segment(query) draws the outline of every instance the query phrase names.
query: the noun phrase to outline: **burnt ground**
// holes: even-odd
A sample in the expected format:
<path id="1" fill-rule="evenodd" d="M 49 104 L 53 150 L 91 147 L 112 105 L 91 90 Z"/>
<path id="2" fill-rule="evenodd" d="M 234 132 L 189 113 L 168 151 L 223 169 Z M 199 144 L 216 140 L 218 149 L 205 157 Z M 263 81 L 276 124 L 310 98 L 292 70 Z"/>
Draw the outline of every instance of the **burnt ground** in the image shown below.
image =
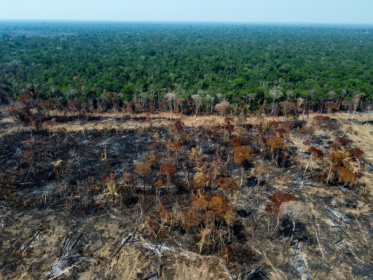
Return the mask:
<path id="1" fill-rule="evenodd" d="M 155 128 L 85 130 L 77 132 L 49 129 L 21 131 L 2 135 L 0 139 L 0 274 L 3 279 L 373 279 L 372 238 L 373 234 L 372 201 L 372 168 L 368 152 L 359 161 L 357 183 L 351 184 L 324 181 L 324 169 L 328 170 L 327 155 L 335 142 L 335 137 L 342 135 L 350 140 L 349 146 L 356 147 L 359 128 L 366 129 L 367 123 L 354 125 L 352 129 L 337 119 L 332 120 L 332 129 L 311 124 L 312 119 L 303 122 L 285 133 L 285 148 L 279 162 L 274 163 L 270 152 L 258 139 L 273 129 L 269 126 L 251 125 L 235 128 L 229 136 L 225 127 L 186 127 L 182 137 L 170 126 Z M 201 231 L 205 225 L 190 230 L 165 219 L 154 235 L 152 221 L 158 221 L 158 204 L 164 204 L 174 219 L 193 203 L 195 195 L 191 183 L 196 173 L 201 172 L 207 174 L 216 169 L 222 177 L 231 177 L 239 183 L 243 167 L 244 177 L 242 186 L 232 193 L 222 191 L 213 180 L 206 188 L 206 193 L 228 196 L 235 220 L 230 224 L 223 221 L 216 230 L 217 234 L 230 235 L 222 247 L 216 247 L 211 239 L 201 246 Z M 242 136 L 245 144 L 253 148 L 254 158 L 244 166 L 234 163 L 232 149 L 228 140 L 235 136 Z M 168 179 L 158 171 L 164 163 L 176 165 L 177 170 L 168 187 L 163 186 L 156 191 L 154 185 L 161 179 Z M 267 210 L 274 207 L 272 198 L 275 193 L 290 194 L 298 199 L 283 204 L 276 213 Z M 136 172 L 134 163 L 146 161 L 150 155 L 155 157 L 150 174 L 141 177 Z M 309 145 L 325 151 L 324 160 L 312 160 Z M 178 140 L 182 148 L 176 150 L 168 147 L 168 139 Z M 116 182 L 118 197 L 109 191 L 109 182 Z M 5 130 L 18 124 L 2 121 L 1 128 Z M 198 157 L 190 158 L 193 148 L 203 153 Z M 123 173 L 131 174 L 131 180 L 123 179 Z M 4 119 L 10 117 L 4 113 L 0 117 Z M 103 121 L 99 118 L 85 121 Z M 74 120 L 56 119 L 61 122 Z M 120 118 L 117 122 L 128 121 Z M 221 161 L 217 161 L 217 151 Z"/>

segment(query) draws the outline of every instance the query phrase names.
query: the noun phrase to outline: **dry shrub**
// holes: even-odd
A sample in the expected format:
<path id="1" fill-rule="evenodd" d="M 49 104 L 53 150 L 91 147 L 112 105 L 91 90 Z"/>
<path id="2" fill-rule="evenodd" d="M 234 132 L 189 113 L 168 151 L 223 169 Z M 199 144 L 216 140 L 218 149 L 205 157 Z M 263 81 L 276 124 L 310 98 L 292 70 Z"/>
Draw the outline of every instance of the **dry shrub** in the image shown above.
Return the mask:
<path id="1" fill-rule="evenodd" d="M 194 208 L 190 208 L 188 209 L 184 209 L 180 211 L 180 218 L 178 222 L 180 223 L 180 225 L 185 231 L 190 232 L 193 228 L 198 226 L 199 225 L 201 221 L 198 211 Z"/>
<path id="2" fill-rule="evenodd" d="M 273 213 L 277 214 L 280 212 L 280 208 L 283 203 L 291 201 L 298 201 L 298 199 L 296 196 L 289 193 L 281 194 L 283 193 L 277 192 L 273 194 L 271 198 L 272 206 L 268 205 L 267 205 L 265 210 L 269 213 Z"/>
<path id="3" fill-rule="evenodd" d="M 116 182 L 116 178 L 114 174 L 113 173 L 109 173 L 103 177 L 103 181 L 105 188 L 104 193 L 103 191 L 102 197 L 110 197 L 113 203 L 117 202 L 120 196 L 119 195 L 119 191 L 120 187 Z"/>
<path id="4" fill-rule="evenodd" d="M 155 188 L 157 189 L 163 186 L 164 186 L 164 181 L 161 179 L 159 180 L 155 183 Z"/>
<path id="5" fill-rule="evenodd" d="M 341 165 L 343 162 L 344 156 L 342 152 L 340 152 L 332 151 L 330 155 L 330 158 L 333 164 L 334 163 L 336 165 Z"/>
<path id="6" fill-rule="evenodd" d="M 160 172 L 161 174 L 166 176 L 169 177 L 173 176 L 177 171 L 177 170 L 176 166 L 175 166 L 171 164 L 164 164 L 160 166 Z"/>
<path id="7" fill-rule="evenodd" d="M 215 105 L 214 109 L 221 115 L 225 115 L 227 110 L 230 106 L 231 105 L 228 101 L 224 100 L 223 101 Z"/>
<path id="8" fill-rule="evenodd" d="M 172 139 L 168 139 L 166 143 L 166 146 L 168 150 L 172 151 L 176 151 L 180 150 L 181 146 L 180 142 L 176 141 L 172 141 Z"/>
<path id="9" fill-rule="evenodd" d="M 219 215 L 222 215 L 226 213 L 229 207 L 229 203 L 227 198 L 225 196 L 219 195 L 213 195 L 208 203 L 208 208 L 210 211 Z"/>
<path id="10" fill-rule="evenodd" d="M 174 125 L 175 128 L 179 134 L 183 133 L 184 132 L 185 124 L 181 121 L 179 120 L 175 122 Z"/>
<path id="11" fill-rule="evenodd" d="M 231 146 L 235 148 L 243 145 L 244 141 L 244 139 L 240 137 L 235 137 L 231 139 L 230 144 L 233 145 Z"/>
<path id="12" fill-rule="evenodd" d="M 132 174 L 128 172 L 124 172 L 122 175 L 122 177 L 123 181 L 127 184 L 131 182 L 132 180 Z"/>
<path id="13" fill-rule="evenodd" d="M 204 246 L 209 246 L 211 245 L 213 241 L 212 240 L 212 229 L 209 227 L 208 227 L 201 229 L 201 230 L 199 234 L 200 240 L 196 245 L 199 247 L 199 252 L 201 255 Z"/>
<path id="14" fill-rule="evenodd" d="M 166 222 L 164 221 L 169 221 L 173 218 L 173 214 L 168 210 L 164 204 L 159 204 L 159 205 L 156 210 L 156 211 L 160 216 L 162 220 L 162 221 Z"/>
<path id="15" fill-rule="evenodd" d="M 222 126 L 226 129 L 229 133 L 233 131 L 234 127 L 233 123 L 232 125 L 233 118 L 229 117 L 226 117 Z"/>
<path id="16" fill-rule="evenodd" d="M 342 146 L 347 146 L 349 144 L 349 140 L 346 138 L 342 136 L 343 137 L 336 137 L 335 141 Z"/>
<path id="17" fill-rule="evenodd" d="M 364 151 L 362 149 L 358 148 L 352 148 L 348 150 L 348 154 L 349 153 L 351 157 L 356 158 L 357 158 L 361 157 L 364 153 Z"/>
<path id="18" fill-rule="evenodd" d="M 326 129 L 333 129 L 334 127 L 333 123 L 330 117 L 328 116 L 327 116 L 318 115 L 313 118 L 314 122 L 315 125 L 321 128 Z"/>
<path id="19" fill-rule="evenodd" d="M 209 225 L 213 223 L 218 220 L 223 221 L 228 225 L 232 225 L 235 220 L 235 216 L 232 210 L 229 199 L 228 197 L 222 194 L 217 195 L 213 194 L 200 195 L 200 196 L 194 200 L 188 209 L 181 210 L 181 217 L 179 222 L 182 227 L 187 231 L 192 231 L 193 228 Z"/>
<path id="20" fill-rule="evenodd" d="M 339 167 L 338 166 L 337 171 L 339 175 L 338 181 L 341 183 L 344 183 L 353 184 L 356 182 L 357 174 L 352 171 L 349 170 L 344 167 Z"/>
<path id="21" fill-rule="evenodd" d="M 197 148 L 192 148 L 191 153 L 189 159 L 190 163 L 194 166 L 198 168 L 202 166 L 203 160 L 203 152 L 200 150 L 195 149 Z"/>
<path id="22" fill-rule="evenodd" d="M 224 212 L 225 208 L 224 202 L 222 198 L 216 198 L 213 204 L 211 202 L 214 197 L 215 199 L 215 196 L 207 194 L 208 195 L 202 195 L 195 200 L 192 205 L 191 208 L 195 208 L 200 211 L 212 211 L 212 205 L 215 209 L 216 208 L 214 212 L 216 211 L 222 213 L 220 212 Z"/>
<path id="23" fill-rule="evenodd" d="M 283 128 L 279 128 L 274 131 L 280 135 L 286 134 L 287 132 L 287 130 Z"/>
<path id="24" fill-rule="evenodd" d="M 283 133 L 287 133 L 291 131 L 294 127 L 294 122 L 291 121 L 287 121 L 280 124 L 281 127 L 277 129 L 280 130 L 284 130 L 286 131 Z"/>
<path id="25" fill-rule="evenodd" d="M 234 162 L 238 164 L 243 164 L 247 162 L 249 160 L 253 158 L 253 151 L 250 147 L 246 146 L 239 146 L 235 148 L 234 149 Z"/>
<path id="26" fill-rule="evenodd" d="M 239 184 L 235 181 L 234 181 L 232 177 L 220 177 L 219 180 L 219 187 L 231 193 L 239 188 Z"/>
<path id="27" fill-rule="evenodd" d="M 328 102 L 328 104 L 327 102 L 325 106 L 330 114 L 332 112 L 334 111 L 337 111 L 338 109 L 338 108 L 337 104 L 331 102 Z"/>
<path id="28" fill-rule="evenodd" d="M 275 136 L 271 138 L 268 142 L 269 146 L 270 146 L 272 151 L 279 150 L 277 149 L 282 149 L 284 145 L 284 138 L 282 137 Z"/>
<path id="29" fill-rule="evenodd" d="M 144 177 L 151 173 L 151 163 L 147 162 L 136 162 L 135 165 L 135 173 L 142 177 Z"/>
<path id="30" fill-rule="evenodd" d="M 318 159 L 321 159 L 319 160 L 323 159 L 324 155 L 323 151 L 314 147 L 315 146 L 311 146 L 308 150 L 310 152 Z"/>
<path id="31" fill-rule="evenodd" d="M 194 176 L 193 178 L 194 182 L 198 185 L 196 186 L 202 187 L 206 187 L 208 185 L 209 181 L 209 179 L 207 175 L 206 174 L 206 173 L 201 172 L 197 172 Z"/>

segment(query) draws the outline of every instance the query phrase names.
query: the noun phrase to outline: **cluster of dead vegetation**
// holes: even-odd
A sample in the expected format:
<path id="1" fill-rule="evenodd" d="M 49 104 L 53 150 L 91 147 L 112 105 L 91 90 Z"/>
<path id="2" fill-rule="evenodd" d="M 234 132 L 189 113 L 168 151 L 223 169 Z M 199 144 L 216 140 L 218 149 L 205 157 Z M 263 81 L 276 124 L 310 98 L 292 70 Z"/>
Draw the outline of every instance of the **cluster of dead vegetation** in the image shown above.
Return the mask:
<path id="1" fill-rule="evenodd" d="M 158 265 L 155 273 L 132 276 L 142 279 L 177 279 L 175 271 L 162 274 L 162 269 L 167 272 L 167 258 L 163 258 L 164 254 L 195 256 L 213 256 L 222 263 L 216 266 L 225 270 L 218 278 L 223 279 L 350 279 L 372 277 L 372 257 L 366 237 L 372 234 L 372 221 L 369 212 L 365 207 L 371 199 L 367 174 L 371 173 L 372 164 L 366 161 L 363 149 L 348 138 L 359 133 L 352 129 L 347 132 L 341 123 L 327 115 L 318 115 L 307 118 L 293 114 L 282 119 L 259 117 L 249 124 L 245 116 L 220 118 L 221 122 L 201 125 L 186 125 L 182 119 L 169 121 L 160 127 L 150 125 L 149 116 L 139 120 L 148 125 L 123 129 L 115 129 L 107 125 L 94 129 L 71 132 L 64 128 L 52 129 L 59 116 L 53 116 L 44 109 L 33 103 L 35 99 L 25 95 L 18 108 L 11 107 L 8 111 L 24 124 L 34 126 L 31 130 L 4 134 L 0 139 L 0 203 L 3 211 L 51 213 L 60 212 L 66 217 L 81 220 L 109 213 L 120 217 L 133 224 L 131 240 L 138 242 L 157 258 Z M 37 240 L 33 239 L 23 250 L 11 245 L 15 238 L 7 236 L 0 244 L 1 261 L 0 270 L 4 277 L 17 277 L 20 266 L 27 267 L 21 272 L 33 277 L 63 277 L 67 270 L 53 266 L 49 274 L 29 266 L 27 257 Z M 115 278 L 115 265 L 119 265 L 122 252 L 116 251 L 110 257 L 99 255 L 92 249 L 85 249 L 91 252 L 92 258 L 102 264 L 116 260 L 112 267 L 95 270 L 92 277 L 97 279 L 110 276 Z M 76 251 L 67 244 L 57 246 L 83 257 L 83 247 Z M 346 267 L 336 272 L 338 262 L 349 263 L 351 270 Z M 79 244 L 79 234 L 67 240 Z M 6 224 L 2 229 L 2 237 L 9 233 Z M 365 236 L 356 244 L 358 237 L 353 237 L 352 231 L 357 231 L 356 236 Z M 77 262 L 64 262 L 65 268 Z M 89 271 L 90 265 L 85 263 L 84 268 Z M 344 214 L 344 209 L 355 210 Z M 100 225 L 105 227 L 105 221 L 100 220 Z M 128 242 L 122 242 L 121 250 Z M 212 278 L 207 272 L 206 279 Z M 281 261 L 276 254 L 283 256 Z"/>

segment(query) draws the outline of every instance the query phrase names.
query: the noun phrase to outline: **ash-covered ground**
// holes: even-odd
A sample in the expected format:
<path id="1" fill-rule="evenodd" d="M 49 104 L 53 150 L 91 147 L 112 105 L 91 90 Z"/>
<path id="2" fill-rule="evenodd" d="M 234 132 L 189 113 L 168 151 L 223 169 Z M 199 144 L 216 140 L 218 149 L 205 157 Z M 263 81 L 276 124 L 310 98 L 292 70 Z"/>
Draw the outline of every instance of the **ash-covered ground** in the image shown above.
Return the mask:
<path id="1" fill-rule="evenodd" d="M 161 127 L 141 126 L 129 129 L 92 129 L 74 132 L 68 130 L 70 120 L 57 120 L 56 122 L 67 121 L 65 130 L 44 127 L 40 130 L 30 130 L 1 134 L 0 143 L 0 274 L 3 279 L 373 279 L 372 238 L 373 234 L 372 201 L 372 168 L 369 147 L 356 161 L 346 153 L 359 147 L 364 150 L 366 131 L 372 128 L 369 123 L 352 124 L 331 116 L 331 120 L 316 121 L 311 118 L 290 125 L 288 121 L 265 120 L 239 125 L 233 120 L 227 120 L 217 126 L 181 126 L 172 121 Z M 251 148 L 252 152 L 248 160 L 239 162 L 232 138 L 242 146 Z M 341 178 L 341 167 L 353 171 L 357 178 Z M 339 152 L 347 154 L 340 163 L 333 162 L 331 154 Z M 0 126 L 3 131 L 16 127 L 16 123 L 3 121 Z M 270 140 L 275 137 L 283 139 L 283 146 L 270 145 Z M 317 157 L 310 147 L 323 151 L 323 157 Z M 345 146 L 338 144 L 339 136 L 349 141 Z M 87 120 L 101 122 L 104 118 Z M 115 122 L 129 122 L 118 118 Z M 2 119 L 8 118 L 7 114 L 1 114 Z"/>

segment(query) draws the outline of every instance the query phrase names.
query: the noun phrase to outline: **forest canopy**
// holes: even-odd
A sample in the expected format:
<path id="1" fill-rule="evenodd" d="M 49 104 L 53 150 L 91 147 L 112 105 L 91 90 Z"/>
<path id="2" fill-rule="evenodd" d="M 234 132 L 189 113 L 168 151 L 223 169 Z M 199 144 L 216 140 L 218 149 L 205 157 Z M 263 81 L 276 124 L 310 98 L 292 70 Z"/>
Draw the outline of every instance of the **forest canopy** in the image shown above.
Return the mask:
<path id="1" fill-rule="evenodd" d="M 62 103 L 74 99 L 86 100 L 100 96 L 104 92 L 114 92 L 124 102 L 137 99 L 161 100 L 167 92 L 175 92 L 187 100 L 197 94 L 213 97 L 215 104 L 224 99 L 234 103 L 243 100 L 251 103 L 250 94 L 255 93 L 255 99 L 251 105 L 255 107 L 264 103 L 287 101 L 300 97 L 314 105 L 324 98 L 343 96 L 346 101 L 359 94 L 365 101 L 372 101 L 373 83 L 373 27 L 366 26 L 280 25 L 204 24 L 185 23 L 181 24 L 122 23 L 56 22 L 47 23 L 29 22 L 1 22 L 0 27 L 0 86 L 2 97 L 16 98 L 22 89 L 37 90 L 40 99 L 54 98 Z M 275 99 L 272 94 L 275 88 L 279 93 Z"/>

